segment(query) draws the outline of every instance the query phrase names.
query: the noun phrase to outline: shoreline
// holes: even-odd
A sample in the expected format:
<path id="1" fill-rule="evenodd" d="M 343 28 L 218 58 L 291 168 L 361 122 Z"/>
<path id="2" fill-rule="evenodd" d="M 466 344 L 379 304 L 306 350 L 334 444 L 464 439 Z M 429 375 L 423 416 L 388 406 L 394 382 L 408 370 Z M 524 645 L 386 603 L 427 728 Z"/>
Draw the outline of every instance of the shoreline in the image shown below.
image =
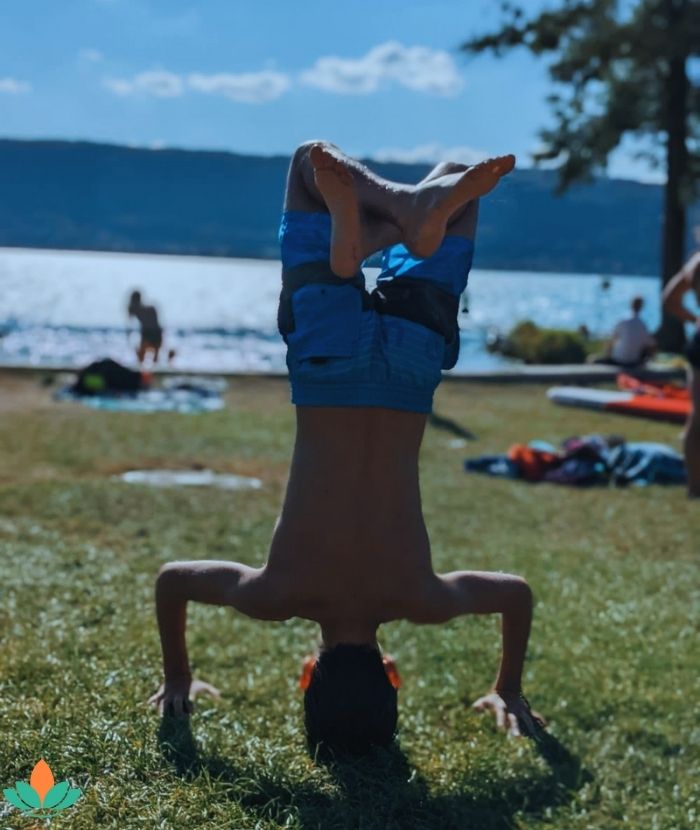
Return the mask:
<path id="1" fill-rule="evenodd" d="M 614 383 L 617 376 L 623 370 L 618 367 L 583 364 L 549 365 L 518 365 L 496 370 L 479 370 L 468 372 L 450 372 L 443 374 L 442 382 L 455 383 L 541 383 L 545 382 L 582 384 L 601 383 Z M 154 377 L 182 376 L 187 377 L 219 377 L 229 379 L 246 379 L 259 380 L 264 379 L 287 380 L 287 371 L 258 372 L 254 371 L 213 371 L 180 369 L 168 367 L 157 367 L 150 370 Z M 0 363 L 0 375 L 20 377 L 51 377 L 62 374 L 74 374 L 77 370 L 75 366 L 63 364 L 40 365 L 16 363 Z M 685 368 L 652 364 L 634 371 L 624 370 L 642 380 L 670 381 L 686 379 Z"/>
<path id="2" fill-rule="evenodd" d="M 8 244 L 4 245 L 0 244 L 0 253 L 74 254 L 88 256 L 100 255 L 119 257 L 144 257 L 158 259 L 176 259 L 201 260 L 205 262 L 225 262 L 236 261 L 254 263 L 280 263 L 279 252 L 275 251 L 275 256 L 264 255 L 208 253 L 204 251 L 164 251 L 132 249 L 63 247 Z M 531 267 L 480 266 L 472 268 L 473 272 L 519 274 L 527 278 L 532 275 L 576 278 L 585 277 L 616 279 L 630 279 L 661 280 L 657 272 L 638 273 L 618 270 L 607 271 L 585 270 L 559 270 L 555 268 Z M 364 269 L 379 269 L 380 263 L 372 264 L 369 259 L 362 264 Z"/>

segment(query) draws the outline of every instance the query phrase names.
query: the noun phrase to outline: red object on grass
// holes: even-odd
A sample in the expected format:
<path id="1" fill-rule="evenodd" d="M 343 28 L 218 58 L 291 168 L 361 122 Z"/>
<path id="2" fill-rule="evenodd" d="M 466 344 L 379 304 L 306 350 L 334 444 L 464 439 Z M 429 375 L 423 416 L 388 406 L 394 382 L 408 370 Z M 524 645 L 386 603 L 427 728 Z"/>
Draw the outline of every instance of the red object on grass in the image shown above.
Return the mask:
<path id="1" fill-rule="evenodd" d="M 654 382 L 653 381 L 645 382 L 624 373 L 617 375 L 617 382 L 618 386 L 621 390 L 628 391 L 641 395 L 667 399 L 688 400 L 690 399 L 689 391 L 686 387 L 673 384 Z"/>
<path id="2" fill-rule="evenodd" d="M 669 421 L 675 423 L 684 423 L 690 414 L 691 408 L 690 399 L 652 397 L 647 395 L 637 395 L 627 401 L 615 402 L 606 405 L 604 410 L 622 414 L 649 418 L 659 420 Z"/>

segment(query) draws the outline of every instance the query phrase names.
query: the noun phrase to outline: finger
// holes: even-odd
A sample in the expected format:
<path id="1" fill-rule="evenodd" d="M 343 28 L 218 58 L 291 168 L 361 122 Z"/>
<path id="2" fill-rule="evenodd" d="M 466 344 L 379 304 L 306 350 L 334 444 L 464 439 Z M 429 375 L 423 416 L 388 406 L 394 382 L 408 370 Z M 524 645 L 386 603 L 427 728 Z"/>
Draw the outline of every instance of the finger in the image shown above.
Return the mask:
<path id="1" fill-rule="evenodd" d="M 495 712 L 496 716 L 496 720 L 497 728 L 501 730 L 506 730 L 506 711 L 504 707 L 500 706 L 497 707 Z"/>
<path id="2" fill-rule="evenodd" d="M 204 689 L 204 691 L 212 697 L 218 700 L 221 696 L 221 693 L 219 689 L 210 684 L 206 683 Z"/>
<path id="3" fill-rule="evenodd" d="M 480 712 L 484 712 L 488 707 L 485 698 L 480 698 L 473 703 L 472 706 L 473 709 Z"/>
<path id="4" fill-rule="evenodd" d="M 192 686 L 190 693 L 193 700 L 199 693 L 205 694 L 214 698 L 220 698 L 220 693 L 218 689 L 210 684 L 203 682 L 199 682 L 196 686 Z"/>
<path id="5" fill-rule="evenodd" d="M 519 725 L 518 717 L 512 713 L 508 713 L 508 722 L 509 726 L 508 733 L 511 737 L 521 737 L 521 733 Z"/>

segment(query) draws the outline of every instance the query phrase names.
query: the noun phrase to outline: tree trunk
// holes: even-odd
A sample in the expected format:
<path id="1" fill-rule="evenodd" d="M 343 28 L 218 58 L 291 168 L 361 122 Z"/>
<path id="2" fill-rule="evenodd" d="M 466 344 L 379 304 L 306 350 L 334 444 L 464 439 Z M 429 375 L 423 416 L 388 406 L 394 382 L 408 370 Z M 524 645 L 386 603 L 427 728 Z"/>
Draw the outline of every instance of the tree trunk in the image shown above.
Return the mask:
<path id="1" fill-rule="evenodd" d="M 688 165 L 687 139 L 689 83 L 687 73 L 687 48 L 683 31 L 687 8 L 687 0 L 665 0 L 670 40 L 674 52 L 670 60 L 666 99 L 667 137 L 667 182 L 665 188 L 662 266 L 662 290 L 667 283 L 683 266 L 685 254 L 686 214 L 686 199 L 685 188 Z M 685 343 L 684 324 L 664 312 L 661 326 L 656 335 L 660 346 L 664 351 L 681 352 Z"/>

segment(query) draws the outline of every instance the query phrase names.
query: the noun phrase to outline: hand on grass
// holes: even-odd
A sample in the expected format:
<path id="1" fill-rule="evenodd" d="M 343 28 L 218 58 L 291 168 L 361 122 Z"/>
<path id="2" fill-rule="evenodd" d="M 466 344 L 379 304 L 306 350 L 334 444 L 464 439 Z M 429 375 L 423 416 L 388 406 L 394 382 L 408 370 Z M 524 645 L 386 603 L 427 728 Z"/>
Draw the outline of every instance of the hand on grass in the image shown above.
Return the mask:
<path id="1" fill-rule="evenodd" d="M 194 710 L 194 702 L 198 694 L 202 693 L 216 699 L 220 697 L 220 691 L 210 684 L 199 680 L 193 680 L 187 676 L 168 679 L 161 685 L 159 689 L 148 701 L 149 705 L 155 707 L 162 716 L 188 717 Z"/>
<path id="2" fill-rule="evenodd" d="M 492 712 L 495 716 L 497 727 L 513 737 L 520 737 L 524 735 L 534 738 L 546 725 L 544 719 L 536 712 L 531 709 L 528 702 L 521 693 L 495 690 L 473 702 L 472 708 L 480 712 Z"/>

